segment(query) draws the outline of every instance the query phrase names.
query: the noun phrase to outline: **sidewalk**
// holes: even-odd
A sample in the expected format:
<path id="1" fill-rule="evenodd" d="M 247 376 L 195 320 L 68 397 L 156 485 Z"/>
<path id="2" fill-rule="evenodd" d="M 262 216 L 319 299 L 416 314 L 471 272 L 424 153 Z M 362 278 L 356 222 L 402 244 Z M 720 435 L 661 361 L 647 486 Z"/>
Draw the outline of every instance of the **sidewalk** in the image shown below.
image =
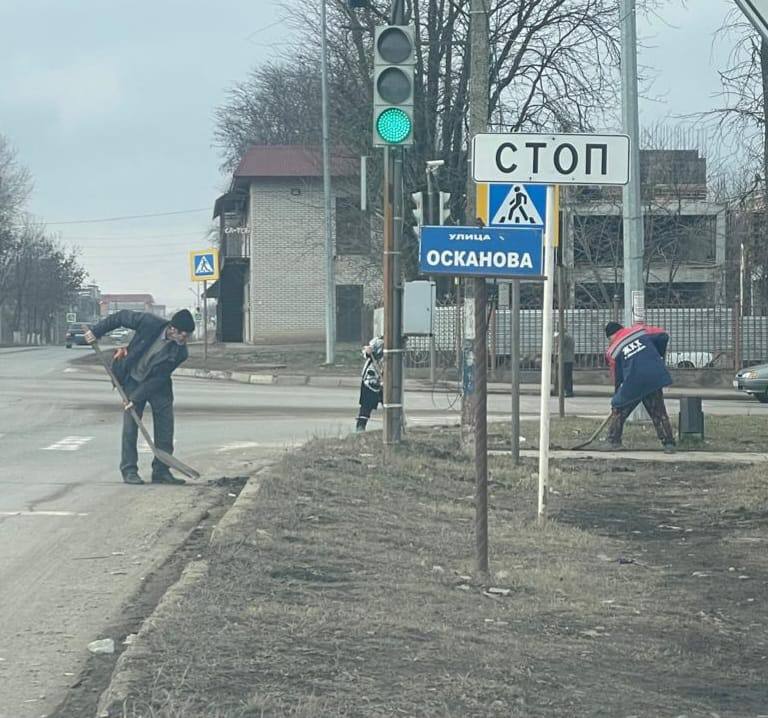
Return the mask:
<path id="1" fill-rule="evenodd" d="M 223 380 L 262 385 L 334 387 L 358 388 L 360 383 L 359 376 L 327 374 L 288 374 L 277 372 L 264 372 L 248 373 L 239 371 L 194 369 L 182 367 L 176 370 L 175 375 L 206 379 Z M 685 397 L 697 397 L 710 400 L 729 400 L 746 399 L 746 394 L 731 389 L 700 387 L 674 387 L 664 392 L 667 399 L 677 399 Z M 427 379 L 405 379 L 405 388 L 409 391 L 425 392 L 436 391 L 454 391 L 458 388 L 456 382 L 438 381 L 434 385 Z M 614 394 L 612 386 L 591 384 L 575 386 L 576 397 L 610 397 Z M 488 383 L 488 394 L 510 394 L 510 386 L 505 383 Z M 539 396 L 541 385 L 533 383 L 521 384 L 521 394 Z"/>
<path id="2" fill-rule="evenodd" d="M 175 371 L 174 375 L 212 380 L 231 381 L 248 384 L 300 387 L 306 386 L 355 389 L 359 387 L 361 362 L 358 351 L 347 347 L 337 353 L 337 364 L 327 367 L 322 365 L 322 360 L 315 350 L 294 348 L 294 353 L 306 352 L 298 361 L 288 355 L 289 347 L 269 347 L 266 351 L 218 345 L 209 348 L 207 368 L 203 368 L 202 346 L 192 345 L 193 352 L 186 364 Z M 666 398 L 698 397 L 708 400 L 747 400 L 746 395 L 731 388 L 694 386 L 686 387 L 676 385 L 665 391 Z M 407 378 L 410 370 L 406 370 L 405 388 L 409 391 L 422 392 L 454 392 L 458 390 L 458 382 L 440 379 L 433 386 L 428 378 Z M 577 397 L 609 397 L 613 395 L 613 387 L 608 384 L 580 384 L 576 375 L 575 393 Z M 488 394 L 508 395 L 511 389 L 508 382 L 488 382 Z M 72 363 L 78 366 L 97 365 L 97 358 L 89 354 L 75 358 Z M 539 383 L 522 383 L 521 395 L 540 395 Z"/>

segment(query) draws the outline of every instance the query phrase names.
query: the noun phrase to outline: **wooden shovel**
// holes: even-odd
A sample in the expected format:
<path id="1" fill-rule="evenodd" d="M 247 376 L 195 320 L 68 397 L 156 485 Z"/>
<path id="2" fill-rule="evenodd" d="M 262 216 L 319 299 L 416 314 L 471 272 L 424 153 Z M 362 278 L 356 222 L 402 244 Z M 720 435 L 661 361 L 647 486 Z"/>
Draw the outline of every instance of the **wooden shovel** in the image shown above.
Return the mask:
<path id="1" fill-rule="evenodd" d="M 194 479 L 200 478 L 201 474 L 169 453 L 158 448 L 154 443 L 147 429 L 135 410 L 132 406 L 128 411 L 133 419 L 154 456 L 165 465 L 178 471 L 188 477 Z M 98 342 L 93 342 L 92 346 L 123 400 L 127 405 L 130 401 L 125 391 L 113 372 L 108 355 L 99 348 Z M 83 326 L 83 329 L 87 331 L 89 327 Z"/>

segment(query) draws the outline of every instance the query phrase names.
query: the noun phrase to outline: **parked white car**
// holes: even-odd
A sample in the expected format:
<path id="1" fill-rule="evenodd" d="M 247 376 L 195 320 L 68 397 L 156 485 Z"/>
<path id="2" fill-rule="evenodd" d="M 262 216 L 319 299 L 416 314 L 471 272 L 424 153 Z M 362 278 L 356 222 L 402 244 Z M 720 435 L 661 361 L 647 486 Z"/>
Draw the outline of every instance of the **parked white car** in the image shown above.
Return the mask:
<path id="1" fill-rule="evenodd" d="M 666 361 L 669 366 L 679 368 L 704 368 L 712 366 L 715 358 L 713 354 L 709 352 L 679 351 L 677 352 L 667 352 L 666 357 Z"/>

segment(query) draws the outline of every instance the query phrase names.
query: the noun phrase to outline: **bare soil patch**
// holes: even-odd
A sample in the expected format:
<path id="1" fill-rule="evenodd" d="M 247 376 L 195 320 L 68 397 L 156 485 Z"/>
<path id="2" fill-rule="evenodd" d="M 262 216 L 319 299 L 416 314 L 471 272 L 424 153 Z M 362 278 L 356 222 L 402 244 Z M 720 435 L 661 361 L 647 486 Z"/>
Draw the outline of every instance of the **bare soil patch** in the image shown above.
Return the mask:
<path id="1" fill-rule="evenodd" d="M 379 434 L 314 443 L 289 456 L 263 485 L 258 508 L 241 527 L 243 540 L 207 551 L 208 573 L 179 604 L 177 615 L 147 633 L 149 656 L 123 715 L 162 718 L 401 716 L 560 718 L 565 716 L 729 718 L 768 715 L 768 611 L 766 605 L 768 492 L 762 471 L 702 464 L 660 466 L 596 460 L 557 465 L 552 478 L 551 521 L 541 528 L 535 521 L 535 477 L 533 464 L 515 467 L 504 457 L 492 460 L 491 531 L 492 587 L 472 580 L 473 515 L 471 464 L 461 456 L 454 431 L 413 432 L 401 450 L 385 461 Z"/>

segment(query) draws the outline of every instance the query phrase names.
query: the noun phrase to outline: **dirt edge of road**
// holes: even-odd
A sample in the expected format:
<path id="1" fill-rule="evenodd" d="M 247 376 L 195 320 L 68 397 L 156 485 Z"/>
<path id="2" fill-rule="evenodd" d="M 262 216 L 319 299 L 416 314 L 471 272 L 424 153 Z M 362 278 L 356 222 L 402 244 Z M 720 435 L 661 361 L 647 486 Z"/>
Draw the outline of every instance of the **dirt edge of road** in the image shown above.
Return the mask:
<path id="1" fill-rule="evenodd" d="M 768 654 L 764 600 L 768 563 L 763 553 L 768 512 L 762 470 L 711 462 L 674 466 L 647 466 L 615 459 L 562 462 L 552 468 L 551 522 L 541 527 L 535 522 L 533 461 L 514 468 L 507 459 L 491 458 L 491 584 L 480 583 L 471 577 L 473 496 L 468 462 L 460 457 L 455 430 L 414 431 L 400 449 L 385 458 L 379 433 L 310 443 L 264 473 L 229 518 L 227 527 L 145 626 L 142 649 L 125 657 L 131 683 L 112 706 L 111 718 L 251 718 L 299 718 L 406 715 L 517 718 L 551 718 L 564 715 L 742 718 L 759 714 L 768 701 L 763 677 Z"/>
<path id="2" fill-rule="evenodd" d="M 184 521 L 188 529 L 187 536 L 181 546 L 148 574 L 140 589 L 128 599 L 121 612 L 121 618 L 104 627 L 100 635 L 115 637 L 116 651 L 110 655 L 89 655 L 81 672 L 72 682 L 67 696 L 46 718 L 87 718 L 96 715 L 98 699 L 109 685 L 124 653 L 132 647 L 122 644 L 127 636 L 138 634 L 147 619 L 151 617 L 172 586 L 179 582 L 187 568 L 207 546 L 220 520 L 232 506 L 233 498 L 230 494 L 239 495 L 247 480 L 244 476 L 210 481 L 211 485 L 222 489 L 211 505 L 192 512 Z"/>

